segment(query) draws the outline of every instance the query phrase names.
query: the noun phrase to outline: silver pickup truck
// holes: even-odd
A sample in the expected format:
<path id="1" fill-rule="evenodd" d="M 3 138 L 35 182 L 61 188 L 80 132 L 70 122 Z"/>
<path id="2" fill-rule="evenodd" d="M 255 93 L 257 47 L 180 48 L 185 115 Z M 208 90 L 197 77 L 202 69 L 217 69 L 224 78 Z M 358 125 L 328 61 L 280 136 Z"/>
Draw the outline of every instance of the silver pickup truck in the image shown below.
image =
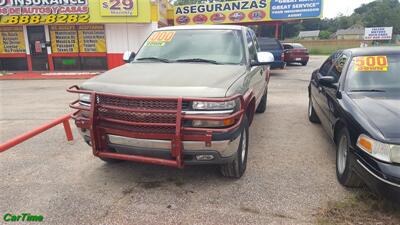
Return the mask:
<path id="1" fill-rule="evenodd" d="M 222 176 L 240 178 L 246 170 L 249 141 L 249 129 L 255 113 L 262 113 L 266 110 L 269 75 L 269 65 L 275 60 L 271 53 L 260 51 L 254 31 L 244 26 L 220 26 L 190 26 L 168 27 L 154 31 L 145 42 L 137 54 L 130 52 L 124 54 L 125 65 L 106 72 L 77 86 L 70 87 L 67 91 L 79 94 L 79 99 L 69 105 L 76 110 L 73 117 L 85 141 L 92 147 L 94 155 L 107 162 L 131 161 L 183 168 L 185 165 L 214 164 L 220 165 Z"/>

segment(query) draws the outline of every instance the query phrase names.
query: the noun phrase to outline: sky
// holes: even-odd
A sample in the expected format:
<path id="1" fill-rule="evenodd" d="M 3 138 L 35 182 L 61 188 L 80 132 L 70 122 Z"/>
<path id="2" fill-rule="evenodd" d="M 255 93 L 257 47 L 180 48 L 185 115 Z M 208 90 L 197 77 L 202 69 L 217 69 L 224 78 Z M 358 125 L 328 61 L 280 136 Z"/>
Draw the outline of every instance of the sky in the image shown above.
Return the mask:
<path id="1" fill-rule="evenodd" d="M 351 15 L 355 9 L 362 5 L 362 4 L 367 3 L 374 1 L 375 0 L 324 0 L 324 17 L 332 18 L 336 17 L 339 13 L 346 15 Z"/>

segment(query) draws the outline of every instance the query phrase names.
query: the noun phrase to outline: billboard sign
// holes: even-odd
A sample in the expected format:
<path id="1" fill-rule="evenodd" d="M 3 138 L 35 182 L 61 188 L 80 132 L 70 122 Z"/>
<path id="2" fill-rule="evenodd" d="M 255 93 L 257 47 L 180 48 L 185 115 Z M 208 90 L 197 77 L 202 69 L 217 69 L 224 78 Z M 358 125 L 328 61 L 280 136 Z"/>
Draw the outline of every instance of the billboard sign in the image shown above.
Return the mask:
<path id="1" fill-rule="evenodd" d="M 323 0 L 295 0 L 289 1 L 275 0 L 271 0 L 270 5 L 270 16 L 272 20 L 281 20 L 300 19 L 313 18 L 317 17 L 317 18 L 322 16 L 323 6 Z"/>
<path id="2" fill-rule="evenodd" d="M 0 0 L 0 25 L 27 25 L 50 24 L 77 24 L 100 23 L 146 23 L 151 22 L 151 3 L 147 0 L 87 0 L 66 0 L 62 1 L 58 0 L 20 0 L 16 1 Z"/>
<path id="3" fill-rule="evenodd" d="M 257 22 L 264 21 L 293 20 L 311 18 L 318 18 L 322 16 L 322 10 L 323 0 L 292 0 L 288 1 L 276 0 L 244 0 L 240 1 L 215 2 L 203 4 L 188 5 L 174 6 L 174 15 L 175 25 L 200 24 L 225 24 Z"/>
<path id="4" fill-rule="evenodd" d="M 204 4 L 177 6 L 174 8 L 175 14 L 175 24 L 179 25 L 192 24 L 209 24 L 232 23 L 244 22 L 265 21 L 266 19 L 267 4 L 267 0 L 252 0 L 250 1 L 239 1 L 219 2 Z"/>
<path id="5" fill-rule="evenodd" d="M 365 28 L 365 31 L 364 40 L 390 40 L 392 39 L 393 31 L 393 27 L 375 27 L 371 28 Z"/>

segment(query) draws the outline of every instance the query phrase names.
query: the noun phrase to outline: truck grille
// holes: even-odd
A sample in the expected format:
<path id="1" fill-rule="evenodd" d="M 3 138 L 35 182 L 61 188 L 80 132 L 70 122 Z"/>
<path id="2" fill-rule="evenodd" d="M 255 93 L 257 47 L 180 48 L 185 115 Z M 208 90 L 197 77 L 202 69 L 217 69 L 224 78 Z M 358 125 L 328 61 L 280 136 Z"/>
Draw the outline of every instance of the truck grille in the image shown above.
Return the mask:
<path id="1" fill-rule="evenodd" d="M 126 130 L 131 132 L 140 133 L 166 133 L 171 134 L 175 133 L 175 127 L 171 126 L 166 127 L 164 126 L 129 125 L 105 121 L 105 119 L 111 119 L 129 122 L 140 123 L 174 124 L 176 124 L 176 114 L 167 113 L 137 112 L 128 111 L 129 109 L 136 110 L 177 110 L 177 101 L 165 100 L 145 100 L 141 99 L 137 100 L 131 99 L 127 99 L 118 97 L 97 95 L 96 103 L 97 107 L 96 108 L 100 121 L 101 126 L 109 128 Z M 183 105 L 183 109 L 189 107 L 189 103 L 185 102 Z M 118 109 L 113 109 L 107 108 L 107 106 L 118 107 Z"/>
<path id="2" fill-rule="evenodd" d="M 114 106 L 130 108 L 143 109 L 153 109 L 172 110 L 176 110 L 177 108 L 177 101 L 157 100 L 134 100 L 108 96 L 97 95 L 97 104 L 109 105 Z M 190 105 L 188 101 L 184 101 L 182 104 L 182 109 L 185 110 L 190 109 Z"/>

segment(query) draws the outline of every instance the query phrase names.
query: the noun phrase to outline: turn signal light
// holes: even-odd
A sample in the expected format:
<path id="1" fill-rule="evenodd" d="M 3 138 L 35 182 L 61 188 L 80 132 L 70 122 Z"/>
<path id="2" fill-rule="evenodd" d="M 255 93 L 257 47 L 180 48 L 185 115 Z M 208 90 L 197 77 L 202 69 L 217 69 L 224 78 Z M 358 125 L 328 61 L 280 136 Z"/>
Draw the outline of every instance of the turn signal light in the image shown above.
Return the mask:
<path id="1" fill-rule="evenodd" d="M 358 140 L 358 143 L 357 143 L 360 148 L 361 148 L 365 151 L 369 153 L 372 153 L 373 148 L 373 144 L 368 138 L 364 136 L 360 136 Z"/>
<path id="2" fill-rule="evenodd" d="M 235 123 L 235 119 L 231 118 L 233 119 L 225 119 L 223 122 L 225 127 L 226 126 L 230 126 L 234 124 Z"/>

